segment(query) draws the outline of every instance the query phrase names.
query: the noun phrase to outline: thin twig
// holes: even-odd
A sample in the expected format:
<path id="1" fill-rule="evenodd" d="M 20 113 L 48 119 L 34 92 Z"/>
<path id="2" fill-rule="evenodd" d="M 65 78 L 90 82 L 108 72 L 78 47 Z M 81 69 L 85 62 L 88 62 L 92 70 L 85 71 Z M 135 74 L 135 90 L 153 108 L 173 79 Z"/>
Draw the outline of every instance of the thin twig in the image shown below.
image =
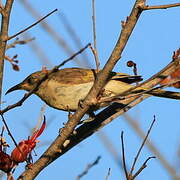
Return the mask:
<path id="1" fill-rule="evenodd" d="M 56 9 L 52 11 L 45 16 L 40 19 L 31 25 L 17 33 L 7 38 L 6 41 L 7 41 L 14 38 L 19 35 L 23 33 L 31 28 L 39 23 L 46 18 L 58 10 Z"/>
<path id="2" fill-rule="evenodd" d="M 2 127 L 2 129 L 0 135 L 0 151 L 6 152 L 6 148 L 3 148 L 9 146 L 6 142 L 4 138 L 3 139 L 3 135 L 5 128 L 4 124 Z"/>
<path id="3" fill-rule="evenodd" d="M 108 171 L 107 176 L 106 174 L 105 180 L 108 180 L 110 176 L 111 170 L 109 167 Z"/>
<path id="4" fill-rule="evenodd" d="M 142 171 L 144 169 L 148 166 L 146 165 L 149 160 L 153 158 L 157 158 L 154 156 L 150 156 L 152 157 L 148 157 L 143 164 L 135 174 L 133 175 L 132 180 L 136 178 Z"/>
<path id="5" fill-rule="evenodd" d="M 9 136 L 10 136 L 16 147 L 18 147 L 18 145 L 15 140 L 12 134 L 11 133 L 11 132 L 6 122 L 6 120 L 5 120 L 3 115 L 1 113 L 2 120 L 7 131 Z"/>
<path id="6" fill-rule="evenodd" d="M 121 139 L 122 153 L 122 158 L 123 166 L 126 178 L 128 180 L 128 173 L 126 165 L 125 153 L 124 142 L 124 137 L 123 136 L 124 132 L 122 130 L 121 135 Z"/>
<path id="7" fill-rule="evenodd" d="M 0 136 L 2 139 L 3 135 L 5 129 L 5 126 L 3 126 L 1 131 Z"/>
<path id="8" fill-rule="evenodd" d="M 153 126 L 155 122 L 155 115 L 154 118 L 150 126 L 150 128 L 149 128 L 147 133 L 138 151 L 136 156 L 135 156 L 133 164 L 130 171 L 130 176 L 132 176 L 135 165 L 142 150 L 142 148 L 143 148 L 146 141 Z"/>
<path id="9" fill-rule="evenodd" d="M 89 170 L 94 166 L 98 164 L 100 159 L 101 159 L 101 156 L 98 156 L 95 161 L 87 165 L 87 166 L 83 172 L 77 176 L 76 180 L 80 180 L 81 178 L 87 174 L 88 174 Z"/>
<path id="10" fill-rule="evenodd" d="M 180 3 L 175 3 L 173 4 L 162 5 L 152 6 L 148 6 L 148 5 L 140 7 L 144 10 L 148 10 L 159 9 L 165 9 L 169 8 L 176 7 L 180 6 Z"/>
<path id="11" fill-rule="evenodd" d="M 76 53 L 72 55 L 72 56 L 65 60 L 60 64 L 55 68 L 59 68 L 71 60 L 75 57 L 80 54 L 91 45 L 90 44 L 89 42 L 85 47 L 81 49 Z"/>
<path id="12" fill-rule="evenodd" d="M 27 43 L 32 41 L 36 39 L 34 38 L 30 38 L 22 40 L 19 40 L 19 38 L 16 38 L 14 42 L 11 43 L 6 46 L 6 50 L 10 49 L 11 48 L 15 48 L 17 44 L 22 45 L 27 44 Z"/>
<path id="13" fill-rule="evenodd" d="M 65 60 L 57 66 L 56 65 L 53 69 L 46 73 L 33 89 L 27 93 L 25 93 L 25 94 L 22 99 L 21 99 L 17 102 L 14 104 L 10 105 L 4 109 L 0 111 L 0 114 L 3 114 L 11 109 L 16 108 L 14 107 L 21 106 L 24 102 L 24 101 L 36 91 L 43 81 L 45 81 L 49 76 L 51 74 L 55 72 L 62 66 L 71 60 L 76 56 L 83 52 L 90 44 L 88 44 L 83 48 L 81 49 L 70 57 Z"/>
<path id="14" fill-rule="evenodd" d="M 92 14 L 93 28 L 93 34 L 94 48 L 92 48 L 92 51 L 94 55 L 95 59 L 97 72 L 99 72 L 100 68 L 100 64 L 98 54 L 97 48 L 96 33 L 96 22 L 95 7 L 95 0 L 92 0 L 92 12 L 93 16 Z"/>

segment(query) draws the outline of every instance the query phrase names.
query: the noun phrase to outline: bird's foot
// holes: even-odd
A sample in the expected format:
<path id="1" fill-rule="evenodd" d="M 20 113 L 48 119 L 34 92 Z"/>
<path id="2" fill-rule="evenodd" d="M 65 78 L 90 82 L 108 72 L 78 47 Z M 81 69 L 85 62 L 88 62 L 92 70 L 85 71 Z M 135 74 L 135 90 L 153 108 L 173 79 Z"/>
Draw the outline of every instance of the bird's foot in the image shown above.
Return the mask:
<path id="1" fill-rule="evenodd" d="M 88 118 L 83 120 L 79 122 L 79 125 L 82 124 L 91 122 L 96 118 L 94 117 L 90 117 Z"/>
<path id="2" fill-rule="evenodd" d="M 66 108 L 68 112 L 68 120 L 70 120 L 71 119 L 73 114 L 72 113 L 70 110 L 69 106 L 66 107 Z"/>
<path id="3" fill-rule="evenodd" d="M 92 122 L 95 118 L 95 115 L 93 111 L 89 111 L 91 112 L 88 112 L 89 118 L 83 120 L 78 123 L 81 124 Z"/>

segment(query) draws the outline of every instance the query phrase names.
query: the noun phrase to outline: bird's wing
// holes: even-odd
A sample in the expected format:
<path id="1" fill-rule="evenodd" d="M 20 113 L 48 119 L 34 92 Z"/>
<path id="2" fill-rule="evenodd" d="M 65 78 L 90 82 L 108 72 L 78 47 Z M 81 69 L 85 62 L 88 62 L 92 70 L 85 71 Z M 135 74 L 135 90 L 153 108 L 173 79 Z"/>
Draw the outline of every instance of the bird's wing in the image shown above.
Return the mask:
<path id="1" fill-rule="evenodd" d="M 52 79 L 66 85 L 71 84 L 81 84 L 90 82 L 94 81 L 96 72 L 96 70 L 92 69 L 73 68 L 72 68 L 64 68 L 66 69 L 62 69 L 52 74 L 51 79 Z M 113 79 L 114 80 L 121 81 L 127 83 L 132 83 L 137 82 L 141 80 L 142 80 L 141 76 L 131 76 L 127 74 L 123 73 L 119 73 L 113 72 L 109 74 L 109 80 Z"/>
<path id="2" fill-rule="evenodd" d="M 65 68 L 67 69 L 62 69 L 52 74 L 51 79 L 52 79 L 66 85 L 69 84 L 78 84 L 82 83 L 81 84 L 90 82 L 94 81 L 94 77 L 95 71 L 90 69 L 74 68 Z"/>

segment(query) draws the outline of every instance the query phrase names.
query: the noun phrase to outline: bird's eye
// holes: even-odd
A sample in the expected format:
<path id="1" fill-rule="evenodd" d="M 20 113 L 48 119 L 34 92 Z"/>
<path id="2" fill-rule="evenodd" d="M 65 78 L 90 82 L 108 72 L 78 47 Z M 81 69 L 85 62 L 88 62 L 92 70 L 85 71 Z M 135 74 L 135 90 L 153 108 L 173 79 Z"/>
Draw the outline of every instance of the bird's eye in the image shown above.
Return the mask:
<path id="1" fill-rule="evenodd" d="M 33 83 L 33 79 L 32 78 L 28 78 L 30 79 L 27 79 L 28 84 L 32 84 Z"/>

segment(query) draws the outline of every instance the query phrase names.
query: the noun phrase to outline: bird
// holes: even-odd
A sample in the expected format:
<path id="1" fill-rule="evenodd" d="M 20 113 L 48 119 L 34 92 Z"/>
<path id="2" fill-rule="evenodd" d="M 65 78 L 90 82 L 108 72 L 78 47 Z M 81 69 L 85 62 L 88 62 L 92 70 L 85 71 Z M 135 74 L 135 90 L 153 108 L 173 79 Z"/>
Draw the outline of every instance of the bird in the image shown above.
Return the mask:
<path id="1" fill-rule="evenodd" d="M 93 69 L 75 68 L 66 68 L 64 69 L 60 69 L 53 73 L 49 75 L 47 79 L 42 82 L 34 93 L 42 99 L 45 103 L 54 108 L 60 110 L 71 112 L 75 112 L 78 108 L 80 101 L 85 99 L 85 98 L 92 87 L 95 79 L 97 76 L 97 70 Z M 102 103 L 107 98 L 114 97 L 124 92 L 133 87 L 132 83 L 136 83 L 142 80 L 142 77 L 137 75 L 130 75 L 123 73 L 114 72 L 110 72 L 105 86 L 100 95 L 101 103 L 94 107 L 93 111 L 109 105 L 111 103 Z M 38 82 L 46 75 L 48 70 L 43 72 L 43 71 L 38 71 L 31 74 L 20 83 L 14 86 L 7 91 L 6 94 L 16 90 L 23 90 L 30 91 L 37 86 Z M 161 94 L 156 94 L 157 96 L 161 96 Z"/>

